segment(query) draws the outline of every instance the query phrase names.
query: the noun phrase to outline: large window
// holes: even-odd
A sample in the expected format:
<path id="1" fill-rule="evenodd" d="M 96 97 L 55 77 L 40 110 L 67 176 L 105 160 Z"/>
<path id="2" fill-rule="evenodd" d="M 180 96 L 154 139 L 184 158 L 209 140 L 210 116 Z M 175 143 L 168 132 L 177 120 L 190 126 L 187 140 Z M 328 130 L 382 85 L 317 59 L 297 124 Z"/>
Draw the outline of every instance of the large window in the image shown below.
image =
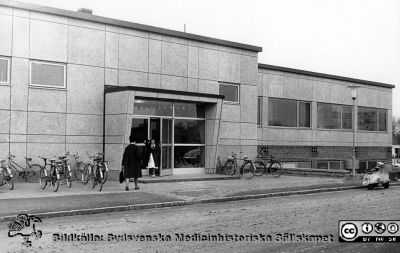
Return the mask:
<path id="1" fill-rule="evenodd" d="M 204 144 L 205 142 L 205 121 L 203 120 L 197 120 L 179 119 L 175 119 L 175 133 L 174 135 L 176 144 Z"/>
<path id="2" fill-rule="evenodd" d="M 379 109 L 363 107 L 358 107 L 358 130 L 369 131 L 387 131 L 387 110 L 383 109 Z"/>
<path id="3" fill-rule="evenodd" d="M 293 100 L 283 99 L 269 98 L 268 109 L 268 122 L 269 126 L 295 127 L 305 127 L 309 128 L 311 125 L 311 106 L 310 102 L 299 101 Z"/>
<path id="4" fill-rule="evenodd" d="M 341 105 L 333 104 L 322 103 L 318 103 L 317 114 L 318 114 L 317 127 L 324 129 L 352 129 L 352 106 Z"/>
<path id="5" fill-rule="evenodd" d="M 219 94 L 225 96 L 225 101 L 233 103 L 239 103 L 239 85 L 235 84 L 231 84 L 221 83 L 219 85 Z"/>
<path id="6" fill-rule="evenodd" d="M 10 63 L 9 59 L 7 58 L 0 57 L 0 83 L 9 83 Z"/>
<path id="7" fill-rule="evenodd" d="M 175 115 L 174 124 L 174 168 L 184 168 L 205 167 L 205 119 L 204 106 L 200 104 L 186 103 L 180 102 L 182 103 L 174 103 L 174 117 Z"/>
<path id="8" fill-rule="evenodd" d="M 30 84 L 34 86 L 38 86 L 58 88 L 66 88 L 66 68 L 65 64 L 53 63 L 42 62 L 36 61 L 31 61 L 30 70 Z"/>
<path id="9" fill-rule="evenodd" d="M 205 147 L 203 146 L 175 146 L 174 149 L 174 156 L 175 158 L 174 163 L 174 167 L 177 168 L 194 168 L 205 167 Z"/>

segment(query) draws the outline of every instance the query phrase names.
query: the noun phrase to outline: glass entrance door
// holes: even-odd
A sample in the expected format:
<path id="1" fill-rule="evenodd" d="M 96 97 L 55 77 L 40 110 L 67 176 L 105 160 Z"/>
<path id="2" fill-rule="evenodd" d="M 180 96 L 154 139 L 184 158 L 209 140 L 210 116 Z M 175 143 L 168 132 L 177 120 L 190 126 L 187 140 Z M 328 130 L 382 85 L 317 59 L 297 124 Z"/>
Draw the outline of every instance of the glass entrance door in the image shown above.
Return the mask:
<path id="1" fill-rule="evenodd" d="M 205 152 L 206 134 L 205 105 L 200 103 L 190 102 L 166 101 L 147 98 L 135 98 L 133 113 L 133 118 L 132 127 L 135 131 L 139 131 L 142 141 L 149 138 L 154 138 L 160 146 L 161 151 L 160 158 L 161 175 L 200 173 L 205 173 Z"/>
<path id="2" fill-rule="evenodd" d="M 168 175 L 172 175 L 173 147 L 172 142 L 173 130 L 172 123 L 172 119 L 157 117 L 139 117 L 141 118 L 135 117 L 132 120 L 131 135 L 135 136 L 137 143 L 144 155 L 144 141 L 151 138 L 155 139 L 157 144 L 160 146 L 160 176 Z M 143 174 L 147 175 L 147 169 Z M 145 164 L 148 161 L 144 161 Z"/>

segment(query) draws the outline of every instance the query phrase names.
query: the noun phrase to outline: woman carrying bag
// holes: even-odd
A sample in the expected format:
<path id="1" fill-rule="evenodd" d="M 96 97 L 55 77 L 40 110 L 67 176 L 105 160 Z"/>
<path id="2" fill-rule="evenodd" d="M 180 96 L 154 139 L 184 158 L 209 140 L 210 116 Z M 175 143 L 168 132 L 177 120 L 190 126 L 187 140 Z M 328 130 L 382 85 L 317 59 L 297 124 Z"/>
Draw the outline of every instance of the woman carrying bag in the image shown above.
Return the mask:
<path id="1" fill-rule="evenodd" d="M 140 189 L 138 185 L 138 178 L 142 177 L 141 167 L 142 163 L 142 155 L 139 148 L 136 144 L 136 140 L 135 140 L 133 135 L 131 135 L 129 139 L 130 139 L 130 144 L 126 147 L 123 155 L 122 164 L 122 169 L 126 184 L 125 189 L 127 191 L 129 191 L 129 184 L 130 178 L 134 179 L 135 186 L 135 190 L 136 190 Z"/>

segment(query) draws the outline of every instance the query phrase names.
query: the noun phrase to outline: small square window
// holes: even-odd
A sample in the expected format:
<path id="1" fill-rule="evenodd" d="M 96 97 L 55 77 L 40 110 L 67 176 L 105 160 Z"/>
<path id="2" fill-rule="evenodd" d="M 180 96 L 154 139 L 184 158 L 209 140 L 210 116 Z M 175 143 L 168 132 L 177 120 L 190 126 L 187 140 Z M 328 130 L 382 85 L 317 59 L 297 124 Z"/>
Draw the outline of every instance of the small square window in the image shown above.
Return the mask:
<path id="1" fill-rule="evenodd" d="M 233 84 L 220 83 L 219 86 L 219 94 L 225 96 L 225 101 L 235 103 L 239 103 L 239 85 Z"/>
<path id="2" fill-rule="evenodd" d="M 66 88 L 66 79 L 65 81 L 66 71 L 65 72 L 66 67 L 65 64 L 34 61 L 32 61 L 30 67 L 30 85 L 35 86 L 39 86 L 55 88 Z"/>
<path id="3" fill-rule="evenodd" d="M 9 83 L 10 69 L 10 60 L 8 58 L 0 57 L 0 83 Z"/>

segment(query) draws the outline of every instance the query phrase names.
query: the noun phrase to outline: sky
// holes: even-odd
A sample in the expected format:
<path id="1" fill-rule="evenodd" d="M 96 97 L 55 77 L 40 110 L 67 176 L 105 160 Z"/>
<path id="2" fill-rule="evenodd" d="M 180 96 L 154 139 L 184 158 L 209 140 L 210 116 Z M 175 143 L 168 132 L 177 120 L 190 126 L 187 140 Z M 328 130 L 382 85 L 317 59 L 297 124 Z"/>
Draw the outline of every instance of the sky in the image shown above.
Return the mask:
<path id="1" fill-rule="evenodd" d="M 263 51 L 259 55 L 259 63 L 268 64 L 385 83 L 397 85 L 393 92 L 393 115 L 400 118 L 400 1 L 396 0 L 235 0 L 126 0 L 106 1 L 102 0 L 23 0 L 26 2 L 75 11 L 81 7 L 92 9 L 94 15 L 104 16 L 138 23 L 182 31 L 186 23 L 186 32 L 263 47 Z"/>

